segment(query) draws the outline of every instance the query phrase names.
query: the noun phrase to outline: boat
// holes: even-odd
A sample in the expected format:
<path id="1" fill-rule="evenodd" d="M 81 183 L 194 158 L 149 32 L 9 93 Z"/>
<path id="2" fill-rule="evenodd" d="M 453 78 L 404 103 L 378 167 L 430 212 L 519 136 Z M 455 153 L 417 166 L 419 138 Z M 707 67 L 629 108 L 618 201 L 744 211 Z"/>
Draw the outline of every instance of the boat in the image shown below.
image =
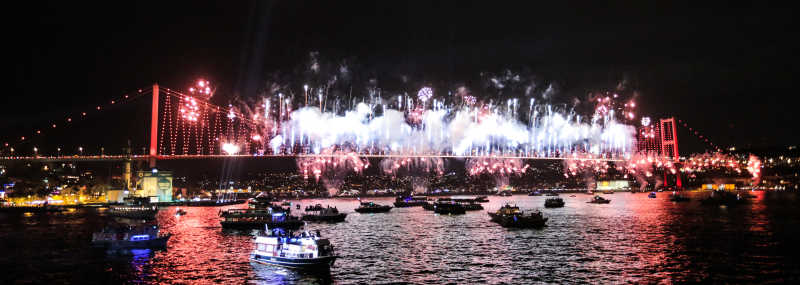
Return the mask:
<path id="1" fill-rule="evenodd" d="M 320 211 L 326 209 L 321 204 L 317 204 L 313 206 L 306 206 L 305 211 L 308 212 L 316 211 Z"/>
<path id="2" fill-rule="evenodd" d="M 289 212 L 270 208 L 264 209 L 229 209 L 225 211 L 220 211 L 221 223 L 221 227 L 228 229 L 258 229 L 262 228 L 266 225 L 272 228 L 279 227 L 289 229 L 298 229 L 303 223 L 297 216 L 291 216 Z"/>
<path id="3" fill-rule="evenodd" d="M 248 199 L 248 208 L 253 209 L 263 209 L 268 208 L 274 206 L 272 202 L 276 202 L 275 199 L 267 196 L 260 196 L 254 198 Z"/>
<path id="4" fill-rule="evenodd" d="M 456 202 L 459 204 L 467 211 L 470 211 L 483 210 L 484 208 L 481 204 L 476 201 L 472 200 L 473 201 L 465 202 Z"/>
<path id="5" fill-rule="evenodd" d="M 297 210 L 301 209 L 301 205 L 299 204 L 297 204 L 296 207 Z"/>
<path id="6" fill-rule="evenodd" d="M 175 214 L 177 216 L 182 216 L 188 213 L 185 210 L 178 208 Z"/>
<path id="7" fill-rule="evenodd" d="M 158 226 L 153 224 L 128 225 L 126 224 L 115 224 L 104 227 L 103 231 L 92 233 L 91 247 L 111 249 L 160 249 L 165 248 L 171 234 L 160 234 Z"/>
<path id="8" fill-rule="evenodd" d="M 466 210 L 464 206 L 460 203 L 452 201 L 438 201 L 433 204 L 433 209 L 434 213 L 450 215 L 465 214 Z"/>
<path id="9" fill-rule="evenodd" d="M 614 191 L 610 190 L 606 190 L 601 192 L 604 194 L 614 194 Z"/>
<path id="10" fill-rule="evenodd" d="M 111 216 L 118 217 L 134 219 L 155 219 L 156 215 L 158 211 L 158 207 L 153 204 L 132 204 L 128 204 L 118 205 L 111 205 L 107 213 Z"/>
<path id="11" fill-rule="evenodd" d="M 544 195 L 540 192 L 538 191 L 535 191 L 531 192 L 527 195 L 530 196 L 540 196 Z"/>
<path id="12" fill-rule="evenodd" d="M 435 202 L 425 202 L 427 203 L 422 206 L 423 209 L 428 211 L 432 211 L 434 210 L 434 206 Z"/>
<path id="13" fill-rule="evenodd" d="M 284 201 L 280 204 L 281 206 L 290 207 L 292 205 L 291 202 L 287 201 L 288 200 L 282 200 Z"/>
<path id="14" fill-rule="evenodd" d="M 394 206 L 398 208 L 407 207 L 423 206 L 423 205 L 427 203 L 427 197 L 423 196 L 410 196 L 404 197 L 400 196 L 402 197 L 397 197 L 394 203 Z"/>
<path id="15" fill-rule="evenodd" d="M 497 223 L 504 227 L 517 228 L 539 228 L 544 227 L 548 219 L 543 217 L 542 213 L 538 211 L 534 211 L 527 215 L 521 210 L 517 206 L 513 206 L 506 204 L 495 212 L 488 212 L 489 215 L 492 221 Z"/>
<path id="16" fill-rule="evenodd" d="M 503 191 L 499 191 L 497 195 L 502 196 L 509 197 L 507 196 L 512 196 L 512 192 L 507 190 Z"/>
<path id="17" fill-rule="evenodd" d="M 545 196 L 559 196 L 559 194 L 554 192 L 548 192 L 550 193 L 546 193 Z"/>
<path id="18" fill-rule="evenodd" d="M 685 202 L 690 201 L 690 198 L 686 196 L 673 192 L 673 193 L 670 197 L 670 201 L 675 202 Z"/>
<path id="19" fill-rule="evenodd" d="M 573 194 L 568 197 L 575 197 L 577 196 Z"/>
<path id="20" fill-rule="evenodd" d="M 291 233 L 287 234 L 281 229 L 273 229 L 272 231 L 268 230 L 263 234 L 258 235 L 254 240 L 255 248 L 250 254 L 249 259 L 254 262 L 269 265 L 285 267 L 299 270 L 314 271 L 329 271 L 338 257 L 335 255 L 334 248 L 330 241 L 321 237 L 319 231 L 312 233 L 305 231 L 297 235 Z"/>
<path id="21" fill-rule="evenodd" d="M 382 213 L 389 212 L 392 208 L 391 206 L 385 205 L 380 205 L 373 202 L 361 202 L 359 207 L 355 209 L 356 212 L 361 213 Z"/>
<path id="22" fill-rule="evenodd" d="M 547 198 L 545 201 L 544 206 L 547 208 L 555 208 L 562 207 L 566 204 L 565 203 L 562 198 Z"/>
<path id="23" fill-rule="evenodd" d="M 648 198 L 657 198 L 656 192 L 651 192 L 648 194 Z"/>
<path id="24" fill-rule="evenodd" d="M 487 196 L 479 196 L 475 198 L 474 197 L 474 201 L 480 203 L 484 203 L 489 202 L 489 200 Z"/>
<path id="25" fill-rule="evenodd" d="M 328 207 L 317 210 L 311 211 L 313 213 L 304 215 L 301 219 L 304 221 L 327 222 L 343 222 L 348 214 L 344 213 L 340 213 L 336 207 L 332 207 L 328 206 Z"/>
<path id="26" fill-rule="evenodd" d="M 603 198 L 604 197 L 598 196 L 594 196 L 588 203 L 602 204 L 606 204 L 610 203 L 611 200 Z"/>

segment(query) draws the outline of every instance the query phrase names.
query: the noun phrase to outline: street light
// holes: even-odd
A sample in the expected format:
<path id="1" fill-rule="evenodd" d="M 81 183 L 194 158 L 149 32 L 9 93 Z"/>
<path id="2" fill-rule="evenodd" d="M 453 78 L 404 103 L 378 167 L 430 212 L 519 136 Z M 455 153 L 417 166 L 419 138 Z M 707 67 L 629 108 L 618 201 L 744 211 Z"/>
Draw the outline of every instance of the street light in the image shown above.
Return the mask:
<path id="1" fill-rule="evenodd" d="M 61 151 L 61 147 L 57 147 L 57 156 L 60 156 Z"/>
<path id="2" fill-rule="evenodd" d="M 79 147 L 78 150 L 79 150 L 81 157 L 83 154 L 83 147 Z"/>
<path id="3" fill-rule="evenodd" d="M 33 148 L 34 154 L 34 156 L 38 156 L 38 148 L 34 146 Z"/>

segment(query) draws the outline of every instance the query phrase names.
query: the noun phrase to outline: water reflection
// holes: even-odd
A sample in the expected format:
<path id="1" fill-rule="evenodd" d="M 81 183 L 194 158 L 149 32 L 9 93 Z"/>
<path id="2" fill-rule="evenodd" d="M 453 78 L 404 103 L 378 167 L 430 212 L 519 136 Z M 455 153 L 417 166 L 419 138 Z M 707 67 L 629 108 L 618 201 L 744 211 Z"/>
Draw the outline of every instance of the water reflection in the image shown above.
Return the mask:
<path id="1" fill-rule="evenodd" d="M 254 273 L 251 283 L 264 284 L 330 284 L 334 281 L 330 272 L 302 272 L 290 269 L 251 262 L 251 267 Z"/>
<path id="2" fill-rule="evenodd" d="M 5 271 L 19 273 L 15 275 L 0 275 L 4 284 L 17 282 L 38 283 L 176 283 L 337 284 L 402 282 L 421 283 L 616 283 L 631 282 L 654 283 L 692 283 L 699 282 L 748 283 L 764 281 L 787 282 L 800 277 L 800 266 L 793 240 L 800 232 L 800 211 L 796 206 L 798 199 L 794 193 L 754 193 L 756 197 L 751 203 L 730 207 L 704 206 L 697 201 L 707 193 L 691 193 L 691 202 L 673 203 L 665 193 L 652 200 L 645 194 L 619 193 L 605 196 L 613 201 L 609 204 L 588 204 L 589 194 L 561 195 L 567 204 L 562 208 L 543 208 L 545 196 L 490 197 L 484 211 L 468 212 L 464 215 L 444 216 L 418 208 L 396 208 L 385 214 L 360 214 L 353 211 L 358 205 L 357 200 L 345 199 L 291 201 L 302 205 L 329 204 L 348 214 L 346 222 L 333 224 L 309 224 L 333 243 L 339 258 L 329 274 L 311 274 L 249 262 L 248 257 L 256 230 L 223 230 L 219 223 L 218 211 L 243 205 L 220 207 L 182 207 L 188 214 L 176 217 L 174 207 L 159 211 L 157 218 L 162 231 L 173 234 L 165 251 L 134 251 L 127 254 L 94 254 L 89 247 L 91 232 L 101 228 L 109 218 L 92 208 L 56 214 L 0 215 L 0 259 Z M 500 208 L 507 201 L 526 209 L 540 209 L 549 220 L 547 227 L 540 229 L 505 229 L 492 222 L 486 212 Z M 100 272 L 95 275 L 72 274 L 78 270 Z M 391 204 L 392 198 L 372 199 L 381 204 Z"/>

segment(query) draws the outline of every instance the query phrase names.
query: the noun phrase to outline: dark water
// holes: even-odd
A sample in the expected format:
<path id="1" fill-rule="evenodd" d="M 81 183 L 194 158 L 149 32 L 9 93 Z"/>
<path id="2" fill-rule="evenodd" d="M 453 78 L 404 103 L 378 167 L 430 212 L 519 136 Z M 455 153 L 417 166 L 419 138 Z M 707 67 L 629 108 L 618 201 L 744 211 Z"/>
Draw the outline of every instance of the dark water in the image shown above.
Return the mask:
<path id="1" fill-rule="evenodd" d="M 341 256 L 328 276 L 309 275 L 247 262 L 252 240 L 249 232 L 222 231 L 217 214 L 220 208 L 186 207 L 187 215 L 175 218 L 173 207 L 158 213 L 162 229 L 173 234 L 166 251 L 139 250 L 126 254 L 111 254 L 88 249 L 91 232 L 102 227 L 105 218 L 93 208 L 58 214 L 0 215 L 0 265 L 3 284 L 30 283 L 112 284 L 119 283 L 265 283 L 297 283 L 376 284 L 396 282 L 425 283 L 513 283 L 674 283 L 697 282 L 733 283 L 798 283 L 800 276 L 800 257 L 795 244 L 800 230 L 800 210 L 796 193 L 757 193 L 753 204 L 730 208 L 701 206 L 696 200 L 686 203 L 669 203 L 666 192 L 650 200 L 646 194 L 619 193 L 606 196 L 613 201 L 607 205 L 587 204 L 588 194 L 562 195 L 566 202 L 566 208 L 542 209 L 544 197 L 490 197 L 491 202 L 483 204 L 487 210 L 497 209 L 507 200 L 526 208 L 540 208 L 550 219 L 546 228 L 539 230 L 508 230 L 491 223 L 485 211 L 470 212 L 460 216 L 439 216 L 419 208 L 393 209 L 389 214 L 360 214 L 352 212 L 358 201 L 345 199 L 299 201 L 303 206 L 318 203 L 335 205 L 349 214 L 346 222 L 337 224 L 310 224 L 332 240 Z M 389 204 L 393 199 L 381 198 L 374 201 Z"/>

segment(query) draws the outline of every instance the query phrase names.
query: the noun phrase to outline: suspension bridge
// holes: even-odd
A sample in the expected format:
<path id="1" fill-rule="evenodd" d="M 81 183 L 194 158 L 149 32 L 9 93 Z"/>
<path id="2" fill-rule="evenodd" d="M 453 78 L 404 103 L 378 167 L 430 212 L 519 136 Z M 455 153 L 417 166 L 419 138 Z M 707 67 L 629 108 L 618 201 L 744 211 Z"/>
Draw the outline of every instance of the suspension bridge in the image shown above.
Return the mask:
<path id="1" fill-rule="evenodd" d="M 60 147 L 57 154 L 46 154 L 33 147 L 33 152 L 23 153 L 14 146 L 24 145 L 30 138 L 45 135 L 47 128 L 68 127 L 73 121 L 87 116 L 87 112 L 80 112 L 40 129 L 32 130 L 30 134 L 5 142 L 0 161 L 35 161 L 50 162 L 73 161 L 101 161 L 144 160 L 154 167 L 157 160 L 176 160 L 236 158 L 317 158 L 332 157 L 338 154 L 315 153 L 302 141 L 283 144 L 278 148 L 270 148 L 270 140 L 280 133 L 276 126 L 289 118 L 291 107 L 282 100 L 278 100 L 279 107 L 261 115 L 246 115 L 233 106 L 224 107 L 211 103 L 202 91 L 191 88 L 192 93 L 185 93 L 155 84 L 150 88 L 139 89 L 133 94 L 127 94 L 109 101 L 105 106 L 99 105 L 88 110 L 101 113 L 111 105 L 118 105 L 140 100 L 150 99 L 149 134 L 148 144 L 141 153 L 132 153 L 130 147 L 123 153 L 84 154 L 83 148 L 79 148 L 79 153 L 62 155 Z M 472 150 L 462 156 L 447 152 L 398 154 L 383 148 L 365 148 L 354 150 L 359 157 L 370 158 L 452 158 L 460 159 L 479 158 L 553 160 L 580 160 L 624 161 L 625 153 L 614 152 L 604 153 L 591 157 L 570 156 L 572 149 L 559 149 L 555 151 L 542 152 L 519 149 L 497 152 Z M 697 131 L 690 128 L 683 122 L 674 118 L 663 118 L 639 127 L 636 134 L 635 150 L 653 153 L 679 161 L 677 130 L 681 125 L 698 136 Z M 698 135 L 711 149 L 719 149 L 705 137 Z M 224 150 L 225 144 L 236 145 L 236 151 Z M 264 105 L 269 108 L 269 101 Z"/>

